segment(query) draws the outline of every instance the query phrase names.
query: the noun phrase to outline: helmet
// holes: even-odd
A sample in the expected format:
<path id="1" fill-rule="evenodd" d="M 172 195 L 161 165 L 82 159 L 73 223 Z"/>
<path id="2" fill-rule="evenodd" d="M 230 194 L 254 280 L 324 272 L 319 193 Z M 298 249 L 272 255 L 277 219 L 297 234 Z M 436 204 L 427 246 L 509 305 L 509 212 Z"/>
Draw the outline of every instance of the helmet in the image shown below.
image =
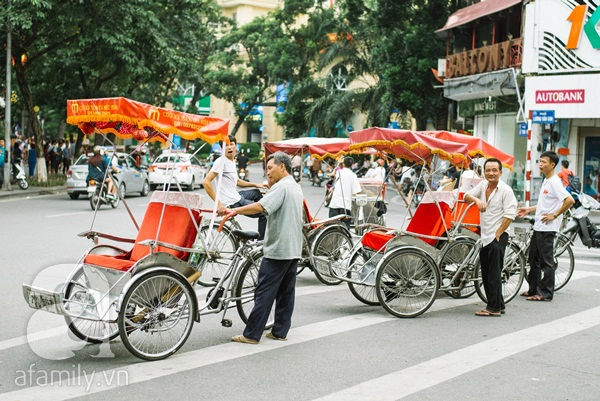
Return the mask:
<path id="1" fill-rule="evenodd" d="M 371 165 L 372 168 L 376 168 L 378 166 L 377 162 L 373 162 Z"/>
<path id="2" fill-rule="evenodd" d="M 93 151 L 94 154 L 99 155 L 101 152 L 101 147 L 99 146 L 94 146 Z"/>

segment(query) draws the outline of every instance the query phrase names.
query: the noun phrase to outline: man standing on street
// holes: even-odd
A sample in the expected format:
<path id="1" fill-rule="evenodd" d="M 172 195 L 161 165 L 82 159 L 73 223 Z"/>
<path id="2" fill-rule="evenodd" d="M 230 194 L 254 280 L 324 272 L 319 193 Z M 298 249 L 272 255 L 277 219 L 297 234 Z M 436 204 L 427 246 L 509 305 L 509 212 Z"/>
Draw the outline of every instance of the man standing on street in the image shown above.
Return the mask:
<path id="1" fill-rule="evenodd" d="M 531 301 L 551 301 L 553 297 L 555 280 L 555 266 L 553 254 L 554 240 L 556 233 L 560 227 L 562 214 L 568 210 L 575 202 L 563 185 L 560 179 L 554 170 L 559 160 L 558 155 L 554 152 L 548 151 L 541 154 L 539 164 L 539 168 L 545 179 L 541 187 L 537 206 L 519 208 L 518 216 L 524 216 L 535 211 L 534 225 L 529 254 L 530 271 L 528 277 L 529 287 L 528 291 L 521 294 Z"/>
<path id="2" fill-rule="evenodd" d="M 249 317 L 247 325 L 242 335 L 233 336 L 232 341 L 250 344 L 258 344 L 266 325 L 274 302 L 275 302 L 275 320 L 273 328 L 266 336 L 272 339 L 285 341 L 291 325 L 291 320 L 294 304 L 297 262 L 301 258 L 302 250 L 303 195 L 300 187 L 291 176 L 291 158 L 283 152 L 277 152 L 267 158 L 267 177 L 272 186 L 269 192 L 259 201 L 251 204 L 231 209 L 223 208 L 218 211 L 219 215 L 225 215 L 232 211 L 244 215 L 252 215 L 265 212 L 268 216 L 268 227 L 263 247 L 264 256 L 260 266 L 254 300 L 255 304 Z"/>
<path id="3" fill-rule="evenodd" d="M 569 169 L 569 161 L 564 159 L 561 163 L 561 171 L 557 173 L 558 176 L 562 182 L 562 184 L 565 188 L 569 187 L 569 177 L 575 175 L 573 171 Z"/>
<path id="4" fill-rule="evenodd" d="M 517 201 L 511 188 L 500 180 L 502 173 L 502 164 L 497 158 L 489 158 L 484 165 L 484 173 L 485 179 L 465 195 L 465 201 L 475 203 L 481 213 L 480 223 L 482 246 L 480 253 L 481 269 L 484 288 L 488 300 L 486 308 L 475 313 L 477 316 L 490 317 L 500 317 L 505 310 L 502 287 L 502 273 L 505 250 L 508 240 L 508 235 L 506 231 L 517 213 Z"/>
<path id="5" fill-rule="evenodd" d="M 330 204 L 329 205 L 329 217 L 333 217 L 339 215 L 344 215 L 351 216 L 352 200 L 352 196 L 358 193 L 362 190 L 356 174 L 350 169 L 354 161 L 352 157 L 345 157 L 343 161 L 343 168 L 335 172 L 335 179 L 332 190 L 333 191 Z M 350 223 L 348 219 L 344 222 L 349 229 L 350 227 Z"/>
<path id="6" fill-rule="evenodd" d="M 262 194 L 258 188 L 267 188 L 262 184 L 252 183 L 239 179 L 235 161 L 237 143 L 235 137 L 230 135 L 228 145 L 222 144 L 224 147 L 224 153 L 214 162 L 210 171 L 206 176 L 202 183 L 206 192 L 214 202 L 218 202 L 217 209 L 221 209 L 225 207 L 232 208 L 248 205 L 258 201 L 262 198 Z M 265 215 L 261 213 L 249 215 L 249 217 L 258 218 L 258 231 L 261 239 L 264 238 L 267 222 Z M 216 192 L 211 182 L 218 176 L 221 169 L 223 170 L 221 188 L 218 201 L 216 198 Z M 236 185 L 245 188 L 256 188 L 253 190 L 248 190 L 237 192 Z"/>

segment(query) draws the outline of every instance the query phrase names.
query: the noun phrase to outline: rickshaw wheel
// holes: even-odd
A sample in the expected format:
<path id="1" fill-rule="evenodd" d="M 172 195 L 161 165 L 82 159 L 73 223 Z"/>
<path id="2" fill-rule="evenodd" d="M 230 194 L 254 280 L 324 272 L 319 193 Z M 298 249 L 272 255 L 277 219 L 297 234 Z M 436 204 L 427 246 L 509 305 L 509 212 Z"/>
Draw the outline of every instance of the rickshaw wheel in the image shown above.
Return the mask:
<path id="1" fill-rule="evenodd" d="M 138 358 L 151 361 L 164 359 L 173 354 L 182 347 L 191 332 L 194 320 L 195 306 L 195 293 L 188 281 L 176 273 L 168 270 L 160 270 L 147 273 L 131 285 L 123 297 L 118 318 L 119 333 L 124 344 L 129 351 Z"/>
<path id="2" fill-rule="evenodd" d="M 335 226 L 331 226 L 324 229 L 323 233 L 318 236 L 312 248 L 313 257 L 326 257 L 332 264 L 333 277 L 329 272 L 329 268 L 328 263 L 324 263 L 317 260 L 315 261 L 314 272 L 318 280 L 327 285 L 339 285 L 343 280 L 336 277 L 345 277 L 343 264 L 349 253 L 353 248 L 351 234 L 344 228 Z"/>
<path id="3" fill-rule="evenodd" d="M 247 324 L 249 316 L 254 306 L 254 295 L 258 281 L 258 273 L 263 256 L 262 249 L 250 259 L 247 259 L 240 271 L 235 288 L 235 298 L 244 298 L 236 300 L 236 304 L 239 315 L 243 322 Z M 272 328 L 274 323 L 274 310 L 275 306 L 274 304 L 268 318 L 265 330 Z"/>
<path id="4" fill-rule="evenodd" d="M 420 315 L 429 309 L 435 300 L 437 290 L 440 284 L 440 279 L 438 269 L 433 259 L 422 250 L 412 247 L 400 247 L 391 251 L 384 257 L 379 265 L 376 281 L 377 296 L 384 309 L 394 316 L 404 318 L 415 317 Z"/>
<path id="5" fill-rule="evenodd" d="M 444 280 L 450 280 L 456 271 L 465 260 L 472 249 L 474 248 L 476 241 L 469 237 L 457 239 L 457 240 L 448 244 L 442 252 L 440 259 L 439 266 L 442 277 L 442 289 L 447 285 L 454 287 L 458 286 L 459 282 L 451 282 L 447 284 Z M 453 298 L 457 299 L 470 297 L 476 292 L 474 280 L 471 280 L 475 277 L 474 272 L 470 272 L 470 280 L 465 283 L 463 288 L 459 290 L 452 290 L 444 291 L 444 293 Z M 467 272 L 463 270 L 462 275 L 464 276 Z M 459 280 L 461 277 L 454 280 Z"/>
<path id="6" fill-rule="evenodd" d="M 232 233 L 229 227 L 225 225 L 220 233 L 217 230 L 219 222 L 213 224 L 211 232 L 211 242 L 215 241 L 214 249 L 220 253 L 219 257 L 213 260 L 200 261 L 200 264 L 203 264 L 202 270 L 202 275 L 198 281 L 200 285 L 208 287 L 213 287 L 217 284 L 213 279 L 222 277 L 225 273 L 232 260 L 234 255 L 238 248 L 239 244 L 236 238 Z M 201 234 L 205 239 L 210 225 L 205 225 L 201 227 Z"/>
<path id="7" fill-rule="evenodd" d="M 362 247 L 353 254 L 349 265 L 350 267 L 347 273 L 346 278 L 353 280 L 360 280 L 371 281 L 375 284 L 375 275 L 374 271 L 381 256 L 372 259 Z M 377 297 L 376 289 L 374 285 L 356 284 L 348 281 L 348 287 L 355 298 L 366 305 L 374 306 L 379 305 L 379 301 Z"/>
<path id="8" fill-rule="evenodd" d="M 502 289 L 504 302 L 507 303 L 514 299 L 520 291 L 525 275 L 525 259 L 517 244 L 509 242 L 505 252 L 504 265 L 502 272 Z M 478 295 L 483 302 L 487 303 L 487 298 L 483 284 L 480 261 L 478 261 L 475 269 L 475 273 L 477 278 L 475 287 Z"/>
<path id="9" fill-rule="evenodd" d="M 118 327 L 116 323 L 109 323 L 102 321 L 93 321 L 75 318 L 65 315 L 65 319 L 69 329 L 77 338 L 92 344 L 96 344 L 112 340 L 118 336 Z M 85 274 L 83 274 L 83 269 L 81 265 L 66 288 L 64 296 L 65 300 L 75 300 L 79 303 L 94 302 L 87 292 L 89 286 Z M 70 312 L 75 312 L 72 308 L 70 306 Z"/>

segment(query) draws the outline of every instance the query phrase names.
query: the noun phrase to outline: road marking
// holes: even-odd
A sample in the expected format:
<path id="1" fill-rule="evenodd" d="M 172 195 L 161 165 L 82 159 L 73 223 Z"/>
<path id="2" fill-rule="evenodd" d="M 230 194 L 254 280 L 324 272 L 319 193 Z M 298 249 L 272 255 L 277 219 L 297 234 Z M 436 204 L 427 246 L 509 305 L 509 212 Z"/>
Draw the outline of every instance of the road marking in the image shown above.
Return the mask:
<path id="1" fill-rule="evenodd" d="M 372 380 L 364 382 L 344 390 L 319 398 L 313 401 L 362 401 L 371 400 L 376 401 L 397 400 L 496 362 L 516 354 L 584 330 L 600 325 L 600 306 L 573 315 L 495 338 L 476 344 Z"/>
<path id="2" fill-rule="evenodd" d="M 45 386 L 31 387 L 0 394 L 0 400 L 39 400 L 41 396 L 45 399 L 69 399 L 118 388 L 118 384 L 114 380 L 111 384 L 101 378 L 107 378 L 128 377 L 127 384 L 140 383 L 210 365 L 274 350 L 386 322 L 398 319 L 388 315 L 382 310 L 357 314 L 316 323 L 292 329 L 288 341 L 284 342 L 263 340 L 258 346 L 242 345 L 230 342 L 193 351 L 177 354 L 165 360 L 150 363 L 146 362 L 137 363 L 114 369 L 103 370 L 101 375 L 94 379 L 94 374 L 87 374 L 79 380 L 62 381 L 54 381 Z M 443 298 L 435 301 L 428 313 L 476 303 L 481 300 L 467 299 L 451 299 Z"/>
<path id="3" fill-rule="evenodd" d="M 61 326 L 32 333 L 27 335 L 21 336 L 6 340 L 0 342 L 0 351 L 24 345 L 30 344 L 34 342 L 42 341 L 54 336 L 65 335 L 66 330 L 66 326 L 62 325 Z M 299 286 L 296 287 L 296 296 L 314 295 L 317 294 L 346 290 L 346 286 L 327 286 L 319 284 L 313 284 L 315 285 Z M 208 293 L 214 287 L 202 287 L 198 286 L 196 292 L 197 297 L 200 301 L 200 306 L 204 305 L 203 301 Z"/>
<path id="4" fill-rule="evenodd" d="M 85 214 L 89 214 L 89 212 L 72 212 L 70 213 L 65 213 L 61 214 L 51 215 L 46 216 L 47 218 L 51 218 L 69 216 Z"/>

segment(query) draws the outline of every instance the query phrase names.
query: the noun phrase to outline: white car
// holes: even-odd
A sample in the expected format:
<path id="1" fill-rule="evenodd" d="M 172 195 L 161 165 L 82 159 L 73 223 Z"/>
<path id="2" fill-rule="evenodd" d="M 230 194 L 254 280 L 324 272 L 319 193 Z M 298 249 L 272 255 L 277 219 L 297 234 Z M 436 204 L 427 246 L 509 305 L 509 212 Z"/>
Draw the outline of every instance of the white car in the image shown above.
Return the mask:
<path id="1" fill-rule="evenodd" d="M 200 186 L 206 174 L 206 168 L 199 162 L 197 158 L 187 153 L 176 152 L 172 151 L 169 157 L 169 151 L 163 151 L 163 153 L 157 157 L 149 167 L 149 175 L 150 187 L 153 191 L 160 185 L 168 184 L 171 173 L 171 169 L 174 169 L 173 174 L 172 185 L 175 186 L 176 179 L 181 186 L 191 191 L 198 185 Z"/>

